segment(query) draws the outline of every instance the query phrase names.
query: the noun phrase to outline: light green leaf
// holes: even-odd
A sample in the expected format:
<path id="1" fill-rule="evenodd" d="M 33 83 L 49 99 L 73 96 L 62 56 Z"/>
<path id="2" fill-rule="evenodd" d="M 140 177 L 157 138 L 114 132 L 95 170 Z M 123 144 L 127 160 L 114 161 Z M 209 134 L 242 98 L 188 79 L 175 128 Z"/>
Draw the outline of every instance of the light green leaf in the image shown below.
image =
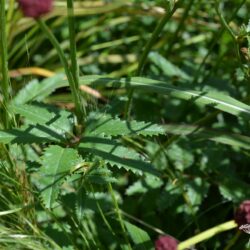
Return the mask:
<path id="1" fill-rule="evenodd" d="M 126 189 L 126 195 L 130 196 L 136 194 L 142 194 L 147 192 L 147 191 L 159 188 L 163 185 L 163 182 L 158 178 L 154 178 L 156 177 L 149 175 L 145 175 L 147 176 L 143 179 L 139 180 L 135 182 Z"/>
<path id="2" fill-rule="evenodd" d="M 99 76 L 84 76 L 80 78 L 80 84 L 90 84 L 95 87 L 96 86 L 110 86 L 120 88 L 125 88 L 138 90 L 143 91 L 156 92 L 156 93 L 169 95 L 176 98 L 187 100 L 191 100 L 197 104 L 213 106 L 216 109 L 229 113 L 233 115 L 245 117 L 250 119 L 250 107 L 247 105 L 231 97 L 221 93 L 217 92 L 210 93 L 206 92 L 201 92 L 188 89 L 179 88 L 171 85 L 164 82 L 140 77 L 124 78 L 118 79 L 110 78 Z"/>
<path id="3" fill-rule="evenodd" d="M 39 178 L 39 184 L 41 191 L 41 196 L 46 208 L 52 208 L 55 202 L 58 197 L 60 186 L 64 182 L 64 178 L 68 175 L 71 169 L 78 163 L 80 159 L 76 150 L 71 148 L 63 148 L 59 146 L 54 145 L 47 147 L 42 158 L 42 167 L 38 170 Z"/>
<path id="4" fill-rule="evenodd" d="M 173 64 L 156 52 L 150 52 L 149 57 L 150 60 L 161 69 L 166 76 L 173 77 L 177 77 L 187 81 L 191 81 L 191 77 L 189 76 L 183 71 Z"/>
<path id="5" fill-rule="evenodd" d="M 138 250 L 153 250 L 154 248 L 154 247 L 150 238 L 147 232 L 136 226 L 126 221 L 124 221 L 124 223 L 129 235 L 132 239 L 132 240 L 135 245 L 133 248 L 133 249 Z"/>
<path id="6" fill-rule="evenodd" d="M 59 74 L 46 79 L 45 79 L 41 81 L 34 80 L 25 85 L 18 93 L 13 100 L 14 105 L 15 104 L 24 104 L 31 101 L 41 101 L 45 99 L 48 96 L 55 91 L 56 88 L 64 87 L 66 82 L 62 80 L 66 77 L 62 74 Z"/>
<path id="7" fill-rule="evenodd" d="M 185 171 L 183 170 L 191 166 L 193 166 L 192 165 L 194 161 L 194 157 L 190 148 L 188 151 L 187 149 L 183 148 L 177 144 L 171 144 L 166 153 L 171 161 L 172 161 L 175 168 L 181 171 Z"/>
<path id="8" fill-rule="evenodd" d="M 191 215 L 194 211 L 198 211 L 199 207 L 204 199 L 206 198 L 210 185 L 208 182 L 199 177 L 197 177 L 192 180 L 193 181 L 186 181 L 186 182 L 183 187 L 186 192 L 185 192 L 187 199 L 188 197 L 189 205 L 186 205 L 186 209 Z M 193 207 L 191 208 L 190 209 L 190 204 Z"/>
<path id="9" fill-rule="evenodd" d="M 32 124 L 36 125 L 38 124 L 44 126 L 46 129 L 58 134 L 72 133 L 71 132 L 73 124 L 72 119 L 72 113 L 69 112 L 65 110 L 61 110 L 51 106 L 47 106 L 42 104 L 38 105 L 29 105 L 25 104 L 23 105 L 11 105 L 12 110 L 13 108 L 14 113 L 20 114 L 20 115 L 25 117 L 28 124 Z"/>
<path id="10" fill-rule="evenodd" d="M 136 194 L 142 194 L 147 192 L 148 191 L 147 187 L 146 187 L 143 185 L 141 180 L 139 180 L 135 182 L 127 188 L 126 193 L 126 195 L 130 196 Z"/>
<path id="11" fill-rule="evenodd" d="M 108 114 L 92 113 L 89 118 L 88 120 L 88 124 L 85 133 L 91 136 L 94 136 L 103 134 L 107 136 L 130 135 L 137 134 L 135 135 L 151 136 L 155 135 L 164 134 L 165 132 L 163 127 L 159 125 L 155 124 L 135 121 L 136 120 L 130 121 L 121 120 L 118 118 L 112 118 L 112 116 Z"/>

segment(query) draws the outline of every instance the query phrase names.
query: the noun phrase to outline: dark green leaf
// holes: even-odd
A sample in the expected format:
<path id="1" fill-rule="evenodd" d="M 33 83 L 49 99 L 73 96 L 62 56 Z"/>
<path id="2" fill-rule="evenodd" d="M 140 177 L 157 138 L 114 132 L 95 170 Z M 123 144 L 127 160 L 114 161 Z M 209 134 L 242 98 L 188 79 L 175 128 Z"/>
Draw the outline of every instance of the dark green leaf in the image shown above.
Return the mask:
<path id="1" fill-rule="evenodd" d="M 8 144 L 9 143 L 25 144 L 30 143 L 28 144 L 35 143 L 51 142 L 55 141 L 58 142 L 64 139 L 59 135 L 54 132 L 47 129 L 47 127 L 40 125 L 35 125 L 37 126 L 30 125 L 30 126 L 19 129 L 11 129 L 3 131 L 0 131 L 0 143 Z"/>
<path id="2" fill-rule="evenodd" d="M 107 138 L 93 137 L 85 137 L 79 145 L 79 149 L 85 151 L 90 152 L 97 156 L 101 157 L 104 161 L 112 166 L 116 166 L 120 168 L 122 167 L 128 171 L 130 170 L 134 173 L 141 174 L 145 173 L 149 173 L 155 175 L 159 174 L 150 163 L 145 161 L 138 153 L 131 149 L 125 147 L 113 140 Z"/>
<path id="3" fill-rule="evenodd" d="M 136 121 L 135 120 L 131 121 L 127 121 L 121 120 L 118 118 L 112 118 L 112 116 L 107 114 L 94 113 L 93 112 L 89 118 L 89 123 L 86 129 L 86 133 L 91 136 L 94 136 L 103 134 L 107 136 L 130 135 L 132 135 L 137 134 L 135 135 L 151 136 L 155 135 L 164 134 L 165 132 L 163 127 L 159 125 L 155 124 Z"/>
<path id="4" fill-rule="evenodd" d="M 167 133 L 179 135 L 186 135 L 192 137 L 197 137 L 201 139 L 201 140 L 205 140 L 207 139 L 220 143 L 232 146 L 234 146 L 250 150 L 250 137 L 245 136 L 243 135 L 231 133 L 226 133 L 222 131 L 212 130 L 196 126 L 184 125 L 164 125 L 165 130 Z"/>
<path id="5" fill-rule="evenodd" d="M 241 202 L 241 201 L 249 199 L 250 195 L 250 185 L 247 183 L 238 178 L 234 177 L 225 177 L 219 184 L 219 189 L 222 196 L 228 200 L 230 200 L 234 202 Z"/>

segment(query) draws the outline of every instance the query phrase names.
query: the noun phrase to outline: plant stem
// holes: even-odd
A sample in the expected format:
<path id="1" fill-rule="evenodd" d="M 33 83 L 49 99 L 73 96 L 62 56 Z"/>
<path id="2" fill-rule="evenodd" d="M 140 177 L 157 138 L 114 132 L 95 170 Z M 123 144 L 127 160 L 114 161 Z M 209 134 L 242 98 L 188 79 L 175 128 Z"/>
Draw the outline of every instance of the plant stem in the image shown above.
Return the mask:
<path id="1" fill-rule="evenodd" d="M 75 27 L 74 16 L 74 12 L 72 0 L 67 0 L 68 19 L 69 27 L 68 26 L 69 30 L 70 48 L 71 66 L 71 71 L 74 78 L 76 87 L 78 88 L 79 86 L 79 76 L 76 53 L 75 33 Z"/>
<path id="2" fill-rule="evenodd" d="M 202 61 L 196 72 L 192 82 L 194 85 L 198 80 L 199 76 L 203 75 L 202 74 L 202 69 L 204 66 L 207 60 L 213 51 L 214 47 L 218 42 L 218 40 L 223 34 L 225 30 L 224 26 L 222 26 L 219 30 L 214 36 L 211 42 L 211 44 L 208 49 L 208 51 Z M 229 17 L 229 22 L 233 19 L 241 7 L 245 4 L 246 0 L 243 0 L 237 7 L 230 18 Z M 211 72 L 207 73 L 210 74 L 210 73 Z"/>
<path id="3" fill-rule="evenodd" d="M 221 24 L 228 32 L 231 36 L 232 37 L 236 52 L 236 54 L 238 58 L 239 62 L 241 62 L 240 53 L 239 55 L 239 50 L 238 46 L 237 37 L 226 21 L 223 15 L 220 10 L 220 2 L 217 0 L 215 0 L 216 4 L 215 3 L 215 8 L 216 12 L 219 17 Z"/>
<path id="4" fill-rule="evenodd" d="M 173 135 L 162 145 L 161 146 L 155 153 L 152 157 L 151 160 L 151 162 L 154 162 L 159 154 L 164 150 L 170 145 L 181 137 L 181 135 Z M 221 112 L 219 111 L 214 111 L 213 113 L 209 114 L 206 116 L 193 123 L 193 125 L 196 125 L 200 127 L 200 126 L 204 125 L 219 114 Z"/>
<path id="5" fill-rule="evenodd" d="M 10 118 L 11 120 L 10 111 L 8 110 L 8 106 L 10 101 L 10 85 L 8 69 L 8 54 L 7 45 L 6 26 L 5 5 L 5 0 L 1 0 L 0 11 L 0 34 L 1 62 L 1 69 L 2 73 L 1 88 L 3 96 L 3 124 L 4 128 L 9 128 L 10 126 Z"/>
<path id="6" fill-rule="evenodd" d="M 165 25 L 169 20 L 175 12 L 177 8 L 177 3 L 173 6 L 169 3 L 168 9 L 163 17 L 156 27 L 152 34 L 150 39 L 149 40 L 146 44 L 145 48 L 139 61 L 137 72 L 137 75 L 140 76 L 142 75 L 145 64 L 147 60 L 148 55 L 150 52 L 155 42 L 159 36 L 163 29 Z M 128 119 L 130 116 L 132 106 L 132 102 L 134 90 L 130 90 L 128 94 L 128 101 L 125 110 L 125 115 Z"/>
<path id="7" fill-rule="evenodd" d="M 227 23 L 222 14 L 220 10 L 220 6 L 219 8 L 220 2 L 217 0 L 214 1 L 216 2 L 215 7 L 216 13 L 218 14 L 220 21 L 222 25 L 229 33 L 233 39 L 235 41 L 236 41 L 236 37 L 234 33 L 230 27 Z"/>
<path id="8" fill-rule="evenodd" d="M 224 249 L 224 250 L 228 250 L 232 248 L 230 247 L 233 247 L 238 239 L 239 239 L 241 232 L 239 231 L 238 230 L 234 237 L 230 239 L 229 243 L 227 245 Z"/>
<path id="9" fill-rule="evenodd" d="M 192 6 L 193 6 L 195 0 L 190 0 L 187 5 L 181 19 L 177 28 L 170 42 L 166 53 L 166 56 L 167 58 L 172 49 L 179 36 L 180 33 L 184 27 L 184 23 L 186 20 L 190 11 Z"/>
<path id="10" fill-rule="evenodd" d="M 108 183 L 108 189 L 111 195 L 114 205 L 118 220 L 120 224 L 123 234 L 125 241 L 127 244 L 130 250 L 132 250 L 132 248 L 129 242 L 129 241 L 125 227 L 123 220 L 121 210 L 120 212 L 119 206 L 114 193 L 111 183 Z"/>
<path id="11" fill-rule="evenodd" d="M 182 250 L 194 245 L 198 243 L 208 239 L 222 232 L 230 230 L 237 227 L 237 225 L 234 220 L 232 220 L 219 225 L 218 225 L 203 232 L 182 242 L 178 245 L 178 250 Z"/>
<path id="12" fill-rule="evenodd" d="M 75 88 L 77 91 L 77 101 L 80 103 L 78 104 L 79 110 L 78 109 L 79 114 L 78 117 L 80 125 L 83 120 L 83 116 L 87 115 L 86 114 L 82 101 L 79 89 L 79 69 L 77 61 L 77 55 L 76 42 L 75 27 L 74 14 L 74 10 L 73 1 L 71 0 L 67 0 L 68 21 L 69 27 L 68 25 L 69 31 L 70 49 L 71 67 L 70 67 L 72 75 L 74 79 Z"/>
<path id="13" fill-rule="evenodd" d="M 46 34 L 52 45 L 53 45 L 57 52 L 62 63 L 68 80 L 72 95 L 73 100 L 75 104 L 76 111 L 76 115 L 78 120 L 78 124 L 82 121 L 82 117 L 84 113 L 84 109 L 81 100 L 79 89 L 78 89 L 71 71 L 67 60 L 61 48 L 59 43 L 56 38 L 45 23 L 40 19 L 37 19 L 37 22 L 42 31 Z"/>
<path id="14" fill-rule="evenodd" d="M 13 14 L 15 10 L 15 1 L 13 0 L 9 0 L 8 3 L 8 7 L 7 18 L 6 31 L 7 35 L 9 35 L 11 26 L 11 20 L 13 16 Z"/>
<path id="15" fill-rule="evenodd" d="M 97 207 L 102 218 L 104 222 L 104 223 L 112 234 L 115 235 L 115 234 L 105 215 L 104 214 L 99 202 L 96 198 L 95 195 L 95 191 L 92 184 L 90 182 L 90 187 L 93 194 L 93 196 L 95 200 Z"/>
<path id="16" fill-rule="evenodd" d="M 175 4 L 172 9 L 168 8 L 168 12 L 167 10 L 166 13 L 158 24 L 153 32 L 151 37 L 147 43 L 140 59 L 139 62 L 137 73 L 138 76 L 142 75 L 144 67 L 145 64 L 149 53 L 151 50 L 155 42 L 159 36 L 163 29 L 165 25 L 170 19 L 176 10 L 177 8 L 177 4 Z"/>
<path id="17" fill-rule="evenodd" d="M 138 218 L 127 213 L 121 210 L 122 214 L 132 220 L 133 220 L 138 223 L 150 229 L 160 235 L 160 234 L 164 235 L 168 234 L 167 233 L 158 228 L 151 225 L 147 223 L 142 220 L 138 219 Z"/>

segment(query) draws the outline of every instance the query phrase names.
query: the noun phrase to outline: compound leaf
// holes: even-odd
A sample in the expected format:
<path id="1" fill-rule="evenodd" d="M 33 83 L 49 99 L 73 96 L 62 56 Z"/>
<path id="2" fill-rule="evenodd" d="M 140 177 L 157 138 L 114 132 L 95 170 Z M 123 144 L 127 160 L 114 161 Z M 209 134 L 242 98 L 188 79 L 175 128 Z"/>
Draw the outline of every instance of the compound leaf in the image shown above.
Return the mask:
<path id="1" fill-rule="evenodd" d="M 48 78 L 41 81 L 34 80 L 25 85 L 18 93 L 13 100 L 14 105 L 15 104 L 24 104 L 31 101 L 41 101 L 43 100 L 57 89 L 57 88 L 62 87 L 66 84 L 62 80 L 66 77 L 62 74 L 59 74 Z"/>
<path id="2" fill-rule="evenodd" d="M 10 143 L 25 144 L 37 143 L 52 142 L 59 142 L 63 140 L 63 139 L 60 135 L 55 133 L 52 131 L 48 131 L 44 126 L 40 125 L 30 125 L 19 129 L 12 129 L 1 131 L 0 132 L 0 143 L 6 144 Z"/>
<path id="3" fill-rule="evenodd" d="M 85 137 L 80 144 L 79 147 L 80 150 L 90 152 L 97 156 L 101 158 L 107 163 L 108 163 L 112 166 L 116 166 L 119 168 L 123 168 L 128 171 L 130 170 L 134 173 L 142 175 L 144 173 L 149 173 L 155 175 L 159 174 L 150 163 L 145 161 L 142 156 L 133 150 L 123 146 L 119 143 L 115 141 L 108 138 L 98 137 Z"/>
<path id="4" fill-rule="evenodd" d="M 61 110 L 51 106 L 47 106 L 42 104 L 36 105 L 29 105 L 25 104 L 23 105 L 11 105 L 12 110 L 13 108 L 14 113 L 20 114 L 20 115 L 25 117 L 26 119 L 26 123 L 36 125 L 38 124 L 43 126 L 52 131 L 58 134 L 61 134 L 70 133 L 72 129 L 73 124 L 72 119 L 72 113 L 69 112 L 65 110 Z"/>

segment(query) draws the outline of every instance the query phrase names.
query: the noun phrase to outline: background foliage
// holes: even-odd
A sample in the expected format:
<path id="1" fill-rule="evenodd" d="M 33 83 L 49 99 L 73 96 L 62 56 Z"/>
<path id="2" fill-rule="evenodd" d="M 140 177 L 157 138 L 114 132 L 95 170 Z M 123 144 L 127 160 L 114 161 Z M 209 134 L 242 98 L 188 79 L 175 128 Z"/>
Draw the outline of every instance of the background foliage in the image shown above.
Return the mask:
<path id="1" fill-rule="evenodd" d="M 104 1 L 74 1 L 77 59 L 80 75 L 79 82 L 84 108 L 80 116 L 76 117 L 68 81 L 56 49 L 51 43 L 45 32 L 41 32 L 41 24 L 33 19 L 23 17 L 14 0 L 8 0 L 6 6 L 6 27 L 11 100 L 6 104 L 3 83 L 1 92 L 0 157 L 0 249 L 153 249 L 154 241 L 160 234 L 169 234 L 182 241 L 196 234 L 233 218 L 235 207 L 250 196 L 249 175 L 250 137 L 249 133 L 250 101 L 250 32 L 249 13 L 250 3 L 246 1 L 222 1 L 218 7 L 215 1 L 152 1 L 148 0 Z M 72 63 L 72 50 L 68 25 L 66 1 L 56 0 L 53 11 L 43 18 L 50 30 L 57 39 L 66 59 Z M 244 249 L 248 240 L 247 236 L 231 230 L 199 244 L 197 249 Z M 142 59 L 153 32 L 166 17 L 166 13 L 171 13 L 149 50 L 148 57 Z M 5 103 L 10 111 L 9 126 L 5 124 Z"/>

